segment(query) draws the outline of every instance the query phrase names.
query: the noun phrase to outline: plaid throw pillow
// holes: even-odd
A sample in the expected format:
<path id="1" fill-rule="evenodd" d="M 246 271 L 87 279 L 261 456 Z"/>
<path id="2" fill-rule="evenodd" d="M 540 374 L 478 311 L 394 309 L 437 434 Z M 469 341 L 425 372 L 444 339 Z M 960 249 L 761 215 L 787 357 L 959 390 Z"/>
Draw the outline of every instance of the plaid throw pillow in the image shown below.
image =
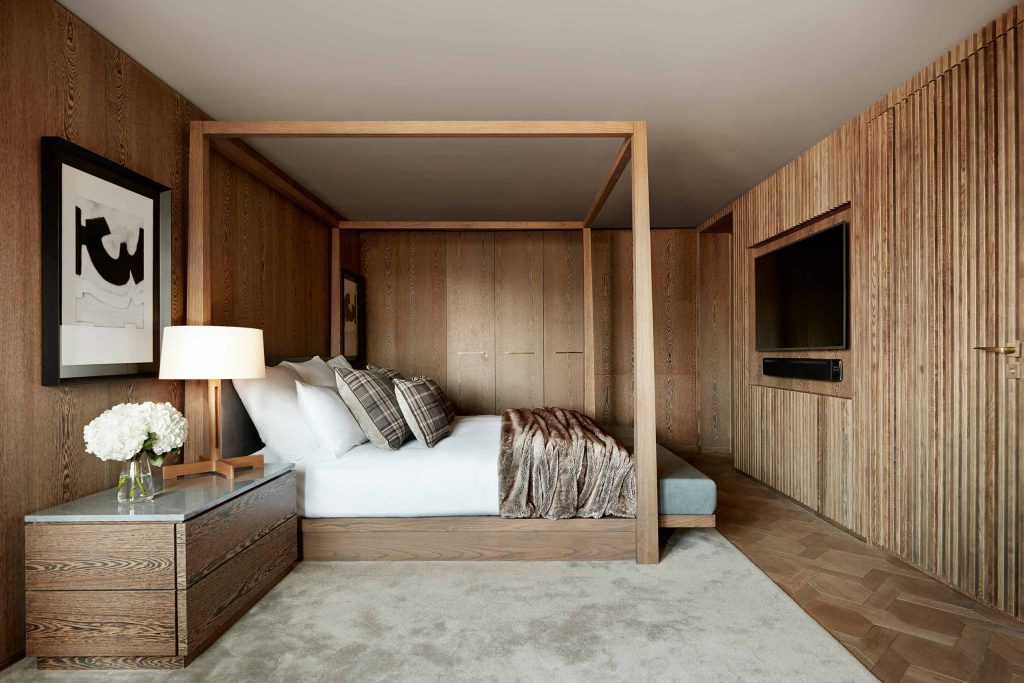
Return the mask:
<path id="1" fill-rule="evenodd" d="M 424 379 L 405 380 L 395 379 L 394 383 L 398 403 L 403 414 L 416 439 L 429 448 L 451 434 L 451 428 L 442 400 L 443 394 L 432 380 Z"/>
<path id="2" fill-rule="evenodd" d="M 390 385 L 393 380 L 398 379 L 404 380 L 406 378 L 400 373 L 393 369 L 383 368 L 372 365 L 367 365 L 366 371 L 376 373 L 384 377 Z"/>
<path id="3" fill-rule="evenodd" d="M 433 379 L 423 376 L 412 377 L 414 381 L 419 380 L 427 382 L 439 397 L 446 416 L 447 421 L 450 425 L 454 421 L 455 415 L 455 411 L 453 403 L 440 387 Z"/>
<path id="4" fill-rule="evenodd" d="M 375 370 L 355 370 L 335 367 L 338 389 L 342 399 L 371 443 L 379 448 L 395 451 L 412 436 L 396 399 L 395 390 L 391 379 L 382 372 Z"/>

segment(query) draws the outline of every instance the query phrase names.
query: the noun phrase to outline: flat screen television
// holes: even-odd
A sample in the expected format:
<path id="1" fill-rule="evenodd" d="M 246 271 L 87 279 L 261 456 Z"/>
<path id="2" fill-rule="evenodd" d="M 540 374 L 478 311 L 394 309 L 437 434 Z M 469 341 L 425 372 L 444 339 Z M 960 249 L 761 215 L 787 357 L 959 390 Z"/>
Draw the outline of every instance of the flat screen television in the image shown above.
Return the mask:
<path id="1" fill-rule="evenodd" d="M 759 256 L 755 260 L 755 291 L 756 347 L 757 351 L 822 350 L 846 349 L 848 345 L 848 225 L 844 222 Z"/>

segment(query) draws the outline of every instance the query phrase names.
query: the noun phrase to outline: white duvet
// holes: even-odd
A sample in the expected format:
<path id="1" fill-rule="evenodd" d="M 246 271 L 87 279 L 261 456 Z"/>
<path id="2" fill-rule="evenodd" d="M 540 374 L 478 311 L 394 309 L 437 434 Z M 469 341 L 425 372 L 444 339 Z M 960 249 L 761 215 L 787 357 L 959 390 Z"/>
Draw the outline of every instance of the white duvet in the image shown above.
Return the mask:
<path id="1" fill-rule="evenodd" d="M 498 515 L 498 478 L 497 469 L 500 441 L 500 416 L 459 416 L 454 423 L 452 434 L 432 448 L 427 448 L 415 440 L 408 442 L 397 451 L 382 450 L 368 443 L 354 448 L 339 458 L 299 466 L 299 514 L 308 517 L 399 517 L 477 515 Z"/>

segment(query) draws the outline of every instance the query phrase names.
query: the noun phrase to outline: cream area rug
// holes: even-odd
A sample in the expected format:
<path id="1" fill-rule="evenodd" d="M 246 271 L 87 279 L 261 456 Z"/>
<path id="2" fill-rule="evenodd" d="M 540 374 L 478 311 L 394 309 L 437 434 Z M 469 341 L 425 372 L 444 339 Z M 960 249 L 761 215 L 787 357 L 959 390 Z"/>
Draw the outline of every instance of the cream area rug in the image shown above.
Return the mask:
<path id="1" fill-rule="evenodd" d="M 660 565 L 639 565 L 629 562 L 303 562 L 184 672 L 38 672 L 29 658 L 0 674 L 1 681 L 347 681 L 636 681 L 874 681 L 865 668 L 743 555 L 714 530 L 676 531 Z"/>

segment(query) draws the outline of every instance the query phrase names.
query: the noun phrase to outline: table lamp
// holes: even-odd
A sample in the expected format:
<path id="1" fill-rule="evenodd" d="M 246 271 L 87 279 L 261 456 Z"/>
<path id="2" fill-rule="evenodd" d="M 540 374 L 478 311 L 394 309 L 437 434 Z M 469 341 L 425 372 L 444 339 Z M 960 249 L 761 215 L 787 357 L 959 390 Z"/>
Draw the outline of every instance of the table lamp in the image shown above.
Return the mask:
<path id="1" fill-rule="evenodd" d="M 223 459 L 221 448 L 221 379 L 257 379 L 265 377 L 263 330 L 239 327 L 187 325 L 164 327 L 161 353 L 159 378 L 173 380 L 208 380 L 208 459 L 186 464 L 163 466 L 164 481 L 195 474 L 212 473 L 233 479 L 237 470 L 263 466 L 263 455 L 256 455 Z"/>

